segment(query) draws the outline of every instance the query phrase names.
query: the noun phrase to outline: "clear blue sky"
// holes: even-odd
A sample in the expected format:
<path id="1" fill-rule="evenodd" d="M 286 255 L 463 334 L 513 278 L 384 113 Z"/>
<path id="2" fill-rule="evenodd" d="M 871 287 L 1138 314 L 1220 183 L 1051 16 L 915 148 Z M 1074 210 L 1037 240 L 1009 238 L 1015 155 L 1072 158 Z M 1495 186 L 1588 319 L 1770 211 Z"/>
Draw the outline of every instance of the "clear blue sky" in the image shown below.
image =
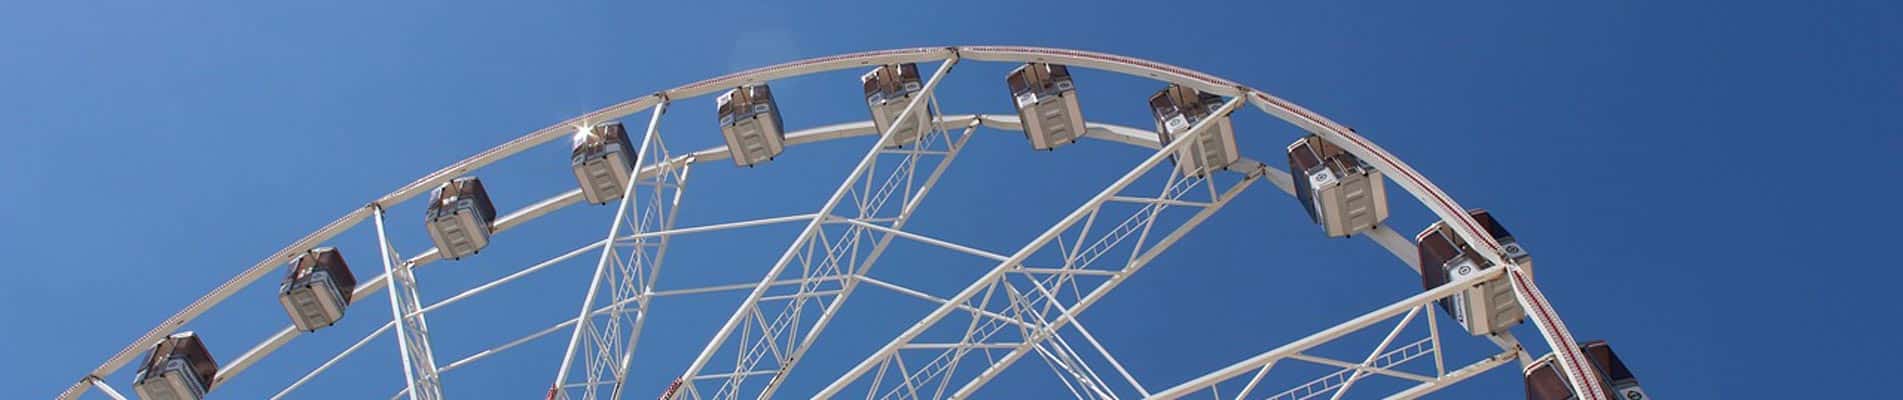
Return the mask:
<path id="1" fill-rule="evenodd" d="M 1457 5 L 1402 2 L 1115 2 L 1066 4 L 987 1 L 802 5 L 684 2 L 529 6 L 464 2 L 279 5 L 143 2 L 13 4 L 0 17 L 0 269 L 0 393 L 19 398 L 49 397 L 158 321 L 281 246 L 418 176 L 536 128 L 601 106 L 714 75 L 792 59 L 872 49 L 949 44 L 1017 44 L 1097 50 L 1158 60 L 1210 72 L 1275 93 L 1344 122 L 1406 159 L 1466 205 L 1493 209 L 1539 259 L 1538 280 L 1580 339 L 1608 338 L 1657 398 L 1862 398 L 1889 391 L 1896 351 L 1896 200 L 1903 164 L 1903 11 L 1893 2 L 1629 1 L 1553 6 L 1501 1 Z M 1264 186 L 1252 191 L 1083 318 L 1150 388 L 1169 386 L 1414 293 L 1417 278 L 1365 240 L 1324 240 L 1290 199 Z M 911 228 L 1007 253 L 1141 158 L 1142 152 L 1104 143 L 1033 154 L 1017 135 L 988 132 L 975 139 Z M 798 148 L 771 164 L 748 171 L 720 163 L 696 171 L 682 225 L 781 215 L 816 209 L 869 140 Z M 431 316 L 439 359 L 453 359 L 572 316 L 591 262 L 572 262 Z M 601 236 L 612 207 L 575 207 L 505 235 L 479 257 L 423 271 L 423 297 L 430 302 Z M 808 394 L 927 310 L 924 304 L 870 289 L 860 293 L 784 395 Z M 683 367 L 739 299 L 733 295 L 663 300 L 643 342 L 633 398 L 650 396 Z M 678 240 L 662 287 L 753 281 L 798 229 L 785 226 Z M 343 323 L 293 343 L 212 397 L 242 400 L 267 396 L 389 318 L 380 294 L 355 307 Z M 446 376 L 450 395 L 461 398 L 539 398 L 559 357 L 565 333 Z M 287 322 L 266 285 L 258 285 L 193 323 L 221 360 L 229 360 Z M 515 209 L 573 186 L 562 146 L 553 144 L 480 171 L 503 210 Z M 386 336 L 303 390 L 295 398 L 383 398 L 400 386 L 395 344 Z M 863 119 L 850 72 L 774 84 L 793 128 Z M 949 294 L 992 262 L 901 243 L 875 273 Z M 1156 84 L 1099 72 L 1079 75 L 1089 119 L 1148 127 L 1142 100 Z M 970 64 L 948 80 L 942 97 L 951 112 L 1009 113 L 1000 77 L 1009 66 Z M 665 134 L 677 150 L 716 145 L 712 99 L 696 99 L 670 112 Z M 1244 152 L 1280 166 L 1279 149 L 1298 132 L 1251 111 L 1238 122 Z M 1062 391 L 1038 360 L 1023 361 L 984 393 L 1042 397 Z M 1518 398 L 1520 382 L 1510 366 L 1477 378 L 1438 398 Z M 336 241 L 364 279 L 377 273 L 371 230 L 355 229 Z M 395 240 L 409 254 L 427 247 L 418 205 L 393 209 Z M 1393 226 L 1409 233 L 1428 221 L 1427 212 L 1398 195 Z M 1452 337 L 1448 345 L 1472 360 L 1486 345 L 1476 338 Z M 129 372 L 108 379 L 128 390 Z"/>

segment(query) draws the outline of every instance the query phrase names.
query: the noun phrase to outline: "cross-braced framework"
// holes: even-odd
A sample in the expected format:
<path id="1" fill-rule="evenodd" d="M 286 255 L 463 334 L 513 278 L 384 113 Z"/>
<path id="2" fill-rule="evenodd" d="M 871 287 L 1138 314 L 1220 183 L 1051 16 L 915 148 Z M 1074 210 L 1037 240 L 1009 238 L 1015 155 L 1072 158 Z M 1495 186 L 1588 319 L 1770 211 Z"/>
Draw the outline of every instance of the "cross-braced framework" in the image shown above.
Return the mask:
<path id="1" fill-rule="evenodd" d="M 1185 177 L 1171 173 L 1159 195 L 1118 196 L 1176 150 L 1197 144 L 1193 137 L 1209 130 L 1215 117 L 1198 123 L 1183 138 L 1164 147 L 1000 264 L 820 392 L 821 398 L 834 395 L 875 368 L 879 370 L 868 388 L 868 396 L 919 398 L 923 389 L 935 398 L 945 393 L 961 362 L 974 350 L 982 352 L 988 362 L 978 375 L 951 394 L 955 398 L 964 398 L 1035 347 L 1048 360 L 1064 367 L 1060 377 L 1073 379 L 1089 393 L 1106 394 L 1101 379 L 1078 367 L 1076 353 L 1058 341 L 1060 352 L 1052 355 L 1044 344 L 1104 294 L 1152 260 L 1257 179 L 1255 173 L 1218 195 L 1211 181 L 1203 177 Z M 978 311 L 966 312 L 969 320 L 958 340 L 952 343 L 919 343 L 914 340 L 962 308 L 960 304 L 975 310 L 990 310 L 1011 318 L 994 318 Z M 1178 205 L 1202 209 L 1146 248 L 1146 242 L 1164 209 Z M 1063 263 L 1055 268 L 1027 268 L 1026 260 L 1058 239 L 1074 226 L 1078 227 L 1072 246 L 1058 245 Z M 1116 222 L 1108 229 L 1092 230 L 1105 204 L 1114 200 L 1137 202 L 1143 206 L 1125 218 L 1105 218 L 1106 222 Z M 1134 239 L 1127 261 L 1116 268 L 1092 268 L 1096 262 L 1127 239 Z M 1208 184 L 1210 198 L 1198 203 L 1183 199 L 1201 184 Z M 912 358 L 923 363 L 908 367 L 901 353 L 915 351 L 938 356 Z M 1242 102 L 1233 98 L 1212 114 L 1224 117 Z M 1076 291 L 1085 284 L 1080 278 L 1097 281 L 1087 295 Z M 880 394 L 889 373 L 895 381 L 890 390 Z M 1004 329 L 1011 322 L 1018 322 L 1016 331 Z M 992 357 L 993 350 L 1003 351 L 1002 357 Z"/>
<path id="2" fill-rule="evenodd" d="M 406 384 L 393 398 L 441 399 L 442 375 L 547 336 L 570 334 L 548 398 L 622 398 L 652 299 L 726 292 L 748 294 L 680 375 L 661 393 L 663 398 L 759 398 L 805 396 L 778 392 L 857 287 L 866 285 L 935 304 L 933 310 L 849 369 L 802 374 L 832 381 L 813 397 L 922 398 L 969 398 L 1019 360 L 1034 355 L 1066 391 L 1081 399 L 1174 398 L 1205 392 L 1219 398 L 1336 399 L 1394 386 L 1365 384 L 1373 379 L 1412 382 L 1387 397 L 1416 398 L 1515 360 L 1528 364 L 1530 354 L 1509 331 L 1487 337 L 1501 352 L 1473 355 L 1447 351 L 1431 303 L 1484 280 L 1507 281 L 1577 394 L 1599 400 L 1601 385 L 1561 319 L 1523 267 L 1511 261 L 1456 201 L 1393 155 L 1340 124 L 1266 93 L 1203 73 L 1145 60 L 1085 51 L 1007 46 L 968 46 L 877 51 L 803 60 L 705 80 L 634 99 L 549 126 L 437 171 L 376 200 L 279 251 L 169 318 L 61 393 L 64 400 L 94 388 L 114 399 L 124 398 L 104 380 L 154 343 L 280 266 L 290 256 L 320 245 L 368 218 L 375 226 L 384 274 L 357 286 L 350 297 L 363 300 L 388 286 L 392 319 L 289 384 L 272 399 L 285 397 L 385 333 L 395 332 Z M 1386 174 L 1496 268 L 1421 293 L 1186 382 L 1154 392 L 1080 320 L 1085 312 L 1256 183 L 1266 180 L 1286 193 L 1295 193 L 1290 174 L 1247 158 L 1193 176 L 1184 168 L 1156 168 L 1174 155 L 1201 153 L 1214 124 L 1246 104 L 1338 146 Z M 1006 255 L 905 229 L 908 221 L 979 128 L 1025 130 L 1025 122 L 1011 116 L 943 114 L 933 93 L 960 61 L 1058 64 L 1128 74 L 1190 88 L 1219 97 L 1222 105 L 1169 141 L 1148 130 L 1089 122 L 1084 137 L 1153 149 L 1148 157 L 1020 248 Z M 452 179 L 573 132 L 646 111 L 652 113 L 606 237 L 424 306 L 413 270 L 441 260 L 436 248 L 405 259 L 396 254 L 383 224 L 385 207 L 404 202 Z M 673 155 L 657 130 L 668 104 L 726 89 L 815 73 L 880 65 L 940 62 L 893 121 L 840 124 L 787 133 L 785 146 L 872 135 L 877 139 L 817 212 L 677 228 L 674 220 L 691 166 L 732 156 L 724 146 Z M 599 256 L 578 307 L 561 310 L 570 317 L 442 364 L 435 362 L 425 315 L 543 270 L 590 254 Z M 657 282 L 669 242 L 689 235 L 797 222 L 805 227 L 759 281 L 668 289 Z M 954 294 L 944 296 L 872 276 L 870 270 L 896 238 L 983 258 L 992 268 Z M 227 363 L 208 385 L 215 390 L 303 333 L 288 325 Z M 581 189 L 568 190 L 495 219 L 491 230 L 498 235 L 559 209 L 584 202 Z M 1416 271 L 1423 271 L 1413 243 L 1386 225 L 1362 233 Z M 1323 346 L 1360 346 L 1350 335 L 1389 329 L 1377 341 L 1347 357 L 1323 354 Z M 908 122 L 927 127 L 914 141 L 896 140 Z M 1287 371 L 1296 363 L 1331 369 L 1319 376 Z"/>
<path id="3" fill-rule="evenodd" d="M 667 107 L 665 103 L 655 106 L 635 159 L 654 168 L 645 168 L 637 163 L 636 173 L 631 174 L 605 241 L 600 258 L 580 310 L 570 342 L 548 398 L 620 398 L 635 349 L 642 330 L 671 235 L 654 236 L 642 234 L 672 230 L 690 169 L 687 163 L 677 163 L 670 155 L 658 131 L 660 119 Z M 585 373 L 580 381 L 570 382 L 570 368 L 578 363 Z M 598 300 L 607 300 L 605 312 L 595 314 Z M 629 238 L 617 240 L 625 230 Z M 577 389 L 580 396 L 571 395 Z"/>
<path id="4" fill-rule="evenodd" d="M 1325 395 L 1332 400 L 1341 399 L 1358 381 L 1375 375 L 1417 382 L 1415 386 L 1390 394 L 1388 398 L 1415 398 L 1450 384 L 1456 383 L 1516 359 L 1524 351 L 1517 346 L 1508 346 L 1507 350 L 1451 371 L 1447 370 L 1441 345 L 1441 336 L 1438 324 L 1431 314 L 1432 302 L 1451 296 L 1473 284 L 1501 276 L 1503 269 L 1491 269 L 1462 281 L 1454 282 L 1391 304 L 1343 323 L 1154 394 L 1154 398 L 1180 398 L 1204 391 L 1214 398 L 1260 398 L 1259 387 L 1279 363 L 1301 361 L 1340 369 L 1267 396 L 1268 399 L 1309 399 Z M 1305 353 L 1313 349 L 1396 317 L 1402 317 L 1361 362 L 1350 362 Z M 1426 337 L 1404 342 L 1397 342 L 1417 318 L 1427 320 Z M 1405 365 L 1424 358 L 1433 360 L 1432 375 L 1409 372 L 1401 368 Z"/>
<path id="5" fill-rule="evenodd" d="M 406 377 L 407 390 L 415 400 L 432 400 L 442 398 L 440 376 L 430 344 L 429 332 L 417 292 L 416 282 L 411 270 L 412 265 L 396 253 L 385 232 L 383 208 L 377 205 L 374 217 L 384 270 L 391 290 L 389 298 L 394 318 L 401 323 L 395 324 L 400 353 Z"/>
<path id="6" fill-rule="evenodd" d="M 888 144 L 918 108 L 926 108 L 938 84 L 958 60 L 946 60 L 915 95 L 897 120 L 891 124 L 795 240 L 677 382 L 678 389 L 662 396 L 683 394 L 696 398 L 741 398 L 747 378 L 760 375 L 768 381 L 758 389 L 758 397 L 770 397 L 838 311 L 858 282 L 852 278 L 867 273 L 896 235 L 875 228 L 901 229 L 971 136 L 975 124 L 954 135 L 937 121 L 910 121 L 932 127 L 914 143 L 893 149 Z M 729 339 L 734 345 L 730 367 L 717 369 L 715 373 L 703 373 Z M 827 224 L 842 204 L 852 204 L 853 215 L 841 217 L 857 224 Z M 774 281 L 800 280 L 790 293 L 769 296 Z M 712 390 L 703 391 L 701 384 L 707 383 Z M 919 168 L 930 163 L 929 172 Z"/>

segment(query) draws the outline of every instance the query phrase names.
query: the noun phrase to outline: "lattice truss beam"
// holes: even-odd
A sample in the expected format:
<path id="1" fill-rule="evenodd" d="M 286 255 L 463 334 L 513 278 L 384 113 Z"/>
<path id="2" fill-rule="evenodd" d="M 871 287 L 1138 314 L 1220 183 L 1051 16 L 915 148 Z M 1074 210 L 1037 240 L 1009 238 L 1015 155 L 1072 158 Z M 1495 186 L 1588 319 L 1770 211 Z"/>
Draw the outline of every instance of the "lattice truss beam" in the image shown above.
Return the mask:
<path id="1" fill-rule="evenodd" d="M 1410 399 L 1419 397 L 1523 357 L 1525 353 L 1511 336 L 1496 338 L 1504 351 L 1452 370 L 1448 370 L 1441 345 L 1442 339 L 1433 308 L 1434 301 L 1449 297 L 1483 280 L 1496 278 L 1503 274 L 1504 269 L 1489 269 L 1482 274 L 1421 293 L 1332 327 L 1154 394 L 1149 398 L 1170 399 L 1186 397 L 1233 398 L 1261 398 L 1265 392 L 1268 399 L 1303 400 L 1325 396 L 1331 400 L 1342 399 L 1356 383 L 1372 377 L 1398 380 L 1414 384 L 1399 391 L 1387 394 L 1386 398 Z M 1360 361 L 1349 361 L 1317 355 L 1321 348 L 1378 327 L 1399 317 L 1377 344 Z M 1305 363 L 1333 370 L 1308 380 L 1299 380 L 1313 375 L 1293 375 L 1301 372 L 1270 373 L 1297 363 Z M 1426 319 L 1425 329 L 1408 329 L 1421 326 L 1416 319 Z M 1288 387 L 1284 390 L 1270 392 L 1275 387 Z M 1433 360 L 1430 369 L 1423 360 Z"/>
<path id="2" fill-rule="evenodd" d="M 577 399 L 620 398 L 662 267 L 671 235 L 648 235 L 672 230 L 690 170 L 689 163 L 675 163 L 658 131 L 658 123 L 668 104 L 663 103 L 654 107 L 648 127 L 640 142 L 635 170 L 653 172 L 631 174 L 620 202 L 585 297 L 554 385 L 549 390 L 549 399 Z M 571 373 L 578 367 L 583 373 Z"/>
<path id="3" fill-rule="evenodd" d="M 418 294 L 416 281 L 412 272 L 412 264 L 398 254 L 389 240 L 384 227 L 384 212 L 380 205 L 374 208 L 374 218 L 383 264 L 390 288 L 389 295 L 398 342 L 406 380 L 406 389 L 412 400 L 433 400 L 442 398 L 440 375 L 431 349 L 429 332 Z"/>
<path id="4" fill-rule="evenodd" d="M 1172 152 L 1195 144 L 1194 137 L 1208 130 L 1212 118 L 1196 125 L 1183 138 L 1164 147 L 1011 256 L 993 256 L 1000 264 L 820 392 L 817 397 L 833 397 L 863 379 L 867 398 L 966 398 L 1020 358 L 1036 353 L 1077 397 L 1084 398 L 1115 398 L 1115 392 L 1061 333 L 1068 327 L 1092 346 L 1139 394 L 1146 391 L 1077 321 L 1078 316 L 1125 279 L 1155 259 L 1194 228 L 1263 176 L 1262 170 L 1249 171 L 1239 180 L 1223 185 L 1224 175 L 1185 176 L 1175 167 L 1152 173 Z M 1233 98 L 1215 113 L 1227 116 L 1241 101 Z M 1187 216 L 1173 210 L 1191 211 Z"/>
<path id="5" fill-rule="evenodd" d="M 826 328 L 859 281 L 855 280 L 871 269 L 897 234 L 891 232 L 904 226 L 977 129 L 976 121 L 956 131 L 945 128 L 932 92 L 957 60 L 944 62 L 907 106 L 900 119 L 889 125 L 862 160 L 809 223 L 805 229 L 687 369 L 662 397 L 716 398 L 771 397 L 804 354 Z M 914 142 L 900 146 L 887 146 L 917 107 L 926 107 L 929 120 L 916 122 L 929 128 Z M 776 287 L 773 282 L 794 281 L 799 284 Z M 836 223 L 841 219 L 859 222 L 852 224 Z"/>

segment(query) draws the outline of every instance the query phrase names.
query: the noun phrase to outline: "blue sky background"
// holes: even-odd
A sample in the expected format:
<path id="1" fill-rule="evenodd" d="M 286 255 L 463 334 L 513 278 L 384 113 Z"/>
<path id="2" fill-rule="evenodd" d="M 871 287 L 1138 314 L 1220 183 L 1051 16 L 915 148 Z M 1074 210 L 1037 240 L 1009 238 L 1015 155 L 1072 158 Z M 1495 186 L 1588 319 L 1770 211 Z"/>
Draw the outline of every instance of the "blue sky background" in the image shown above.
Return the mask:
<path id="1" fill-rule="evenodd" d="M 809 4 L 687 2 L 536 5 L 442 2 L 271 5 L 129 2 L 12 2 L 0 20 L 0 249 L 9 278 L 0 281 L 0 360 L 0 392 L 22 398 L 49 397 L 169 314 L 281 246 L 411 179 L 534 129 L 621 100 L 740 69 L 801 58 L 872 49 L 955 44 L 1016 44 L 1097 50 L 1173 63 L 1250 84 L 1349 124 L 1414 165 L 1466 205 L 1493 209 L 1538 258 L 1538 280 L 1580 339 L 1607 338 L 1657 398 L 1865 398 L 1888 390 L 1898 354 L 1895 244 L 1903 130 L 1903 8 L 1893 2 L 1627 1 L 1584 4 L 1349 2 L 1046 3 L 996 2 Z M 1417 277 L 1366 240 L 1325 240 L 1291 199 L 1264 185 L 1251 191 L 1087 314 L 1083 321 L 1152 389 L 1167 387 L 1417 292 Z M 1033 154 L 1016 133 L 982 132 L 909 228 L 1007 254 L 1139 160 L 1144 151 L 1100 142 Z M 682 226 L 815 210 L 870 139 L 800 147 L 761 169 L 744 170 L 722 162 L 694 170 Z M 430 316 L 439 360 L 455 359 L 572 316 L 594 258 L 584 257 Z M 601 237 L 612 207 L 572 207 L 502 236 L 478 258 L 432 266 L 420 273 L 427 303 Z M 871 288 L 858 293 L 782 395 L 809 394 L 930 309 L 925 304 Z M 637 361 L 634 397 L 650 396 L 682 369 L 742 294 L 660 299 Z M 756 281 L 798 229 L 789 225 L 678 239 L 662 287 Z M 301 338 L 212 396 L 225 399 L 264 398 L 389 318 L 381 293 L 354 308 L 342 324 Z M 540 398 L 566 341 L 565 332 L 447 375 L 448 393 L 460 398 Z M 286 323 L 268 284 L 247 289 L 193 324 L 220 360 L 229 360 Z M 513 210 L 574 186 L 560 144 L 538 148 L 480 171 L 501 209 Z M 791 129 L 865 119 L 851 71 L 773 83 Z M 394 340 L 384 337 L 297 393 L 293 398 L 384 398 L 401 386 Z M 948 295 L 994 264 L 901 240 L 873 274 Z M 1158 84 L 1105 73 L 1081 73 L 1079 82 L 1088 119 L 1149 127 L 1142 99 Z M 961 64 L 940 95 L 950 113 L 1009 113 L 1001 78 L 1008 64 Z M 678 103 L 663 128 L 676 151 L 717 145 L 711 98 Z M 1300 133 L 1253 111 L 1237 114 L 1245 153 L 1281 167 L 1280 148 Z M 993 398 L 1043 398 L 1063 392 L 1039 361 L 1027 358 L 982 393 Z M 1510 366 L 1476 378 L 1436 398 L 1519 398 L 1519 377 Z M 374 233 L 365 225 L 336 239 L 363 279 L 377 274 Z M 392 209 L 394 240 L 407 255 L 427 247 L 418 204 Z M 1411 233 L 1430 220 L 1424 210 L 1398 194 L 1392 225 Z M 1477 338 L 1449 336 L 1450 362 L 1475 360 L 1489 346 Z M 1352 359 L 1366 347 L 1351 345 L 1321 352 Z M 1322 371 L 1290 368 L 1284 379 L 1304 380 Z M 129 391 L 130 367 L 109 381 Z M 1370 380 L 1358 388 L 1394 388 L 1395 382 Z"/>

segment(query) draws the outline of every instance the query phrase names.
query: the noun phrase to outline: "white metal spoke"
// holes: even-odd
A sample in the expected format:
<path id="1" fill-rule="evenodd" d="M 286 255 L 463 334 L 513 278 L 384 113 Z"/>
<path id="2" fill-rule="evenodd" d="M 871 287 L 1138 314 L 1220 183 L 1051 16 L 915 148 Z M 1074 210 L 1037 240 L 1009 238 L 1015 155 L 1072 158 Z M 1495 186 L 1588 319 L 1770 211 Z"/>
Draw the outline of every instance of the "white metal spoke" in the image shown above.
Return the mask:
<path id="1" fill-rule="evenodd" d="M 1156 204 L 1150 209 L 1138 239 L 1138 244 L 1133 250 L 1141 249 L 1138 256 L 1117 269 L 1117 275 L 1100 283 L 1085 296 L 1075 297 L 1075 302 L 1066 306 L 1063 299 L 1055 294 L 1043 294 L 1035 296 L 1046 310 L 1054 308 L 1058 311 L 1058 316 L 1008 353 L 986 367 L 981 373 L 951 395 L 955 398 L 968 398 L 978 389 L 1027 352 L 1032 345 L 1057 337 L 1059 330 L 1075 320 L 1080 313 L 1105 295 L 1124 279 L 1142 268 L 1208 217 L 1218 211 L 1244 189 L 1257 180 L 1255 176 L 1250 176 L 1213 200 L 1210 206 L 1201 208 L 1199 212 L 1172 230 L 1166 238 L 1147 248 L 1141 247 L 1143 236 L 1156 225 L 1155 215 L 1166 205 Z M 1059 284 L 1076 279 L 1076 274 L 1059 273 L 1054 276 Z M 1081 270 L 1092 266 L 1088 262 L 1071 267 L 1075 270 Z M 1195 186 L 1194 181 L 1185 181 L 1190 183 L 1182 186 L 1189 189 Z M 1110 233 L 1120 232 L 1114 229 Z"/>
<path id="2" fill-rule="evenodd" d="M 461 301 L 579 256 L 596 249 L 607 241 L 603 240 L 580 247 L 563 254 L 543 261 L 508 275 L 472 288 L 422 308 L 422 312 L 431 312 L 441 307 Z M 674 229 L 623 236 L 618 241 L 628 242 L 641 237 L 660 237 L 735 229 L 810 219 L 812 213 L 792 216 L 768 218 Z M 392 323 L 387 323 L 380 328 L 318 367 L 275 395 L 274 399 L 283 397 L 353 352 L 373 338 L 392 328 Z M 750 289 L 755 283 L 732 284 L 653 291 L 648 297 L 654 298 Z M 447 372 L 474 360 L 467 358 L 439 366 L 439 373 Z M 573 323 L 573 319 L 558 325 L 567 328 Z M 776 287 L 796 282 L 783 281 L 775 283 Z M 498 351 L 508 349 L 511 345 L 491 350 Z M 596 315 L 605 312 L 607 308 L 599 308 Z M 412 257 L 410 262 L 414 263 L 416 258 Z M 540 338 L 536 335 L 527 339 Z"/>
<path id="3" fill-rule="evenodd" d="M 383 325 L 347 348 L 277 393 L 270 399 L 274 400 L 282 398 L 303 385 L 316 376 L 324 372 L 349 355 L 368 344 L 371 340 L 388 331 L 395 325 L 395 320 Z M 444 372 L 447 368 L 439 369 L 439 373 Z"/>
<path id="4" fill-rule="evenodd" d="M 658 131 L 660 119 L 666 111 L 668 102 L 655 105 L 636 155 L 636 171 L 648 170 L 650 164 L 659 170 L 651 174 L 630 174 L 607 235 L 612 244 L 604 247 L 583 301 L 565 354 L 549 392 L 550 398 L 619 398 L 641 331 L 671 235 L 653 236 L 652 232 L 672 231 L 690 166 L 672 167 L 672 159 Z M 580 366 L 584 372 L 579 381 L 570 381 L 569 369 Z M 606 312 L 595 314 L 597 299 L 608 303 Z M 580 389 L 579 393 L 569 393 L 573 389 Z"/>
<path id="5" fill-rule="evenodd" d="M 1072 319 L 1069 323 L 1069 327 L 1073 328 L 1080 335 L 1104 358 L 1125 381 L 1138 391 L 1141 396 L 1149 396 L 1150 392 L 1119 362 L 1115 356 L 1107 350 L 1083 324 L 1080 320 Z M 1036 287 L 1046 298 L 1054 298 L 1058 296 L 1047 290 L 1039 283 Z M 1061 340 L 1061 336 L 1053 336 Z"/>
<path id="6" fill-rule="evenodd" d="M 1212 127 L 1211 118 L 1195 125 L 1181 139 L 1162 148 L 975 282 L 825 388 L 817 397 L 831 397 L 877 366 L 896 360 L 899 353 L 916 338 L 960 308 L 954 305 L 977 301 L 976 309 L 986 309 L 999 286 L 1013 274 L 1020 273 L 1026 260 L 1074 226 L 1088 218 L 1093 221 L 1103 205 L 1120 194 L 1176 150 L 1193 142 L 1195 137 Z M 992 363 L 975 378 L 950 396 L 963 399 L 1000 370 L 1028 352 L 1101 297 L 1129 274 L 1139 269 L 1223 205 L 1229 199 L 1260 177 L 1260 173 L 1251 173 L 1242 181 L 1183 223 L 1166 238 L 1157 242 L 1121 268 L 1122 276 L 1112 276 L 1091 292 L 1067 307 L 1062 305 L 1060 299 L 1038 296 L 1046 310 L 1054 306 L 1064 311 L 1049 324 L 1033 331 L 1002 358 L 988 360 Z M 1101 234 L 1098 241 L 1085 248 L 1090 222 L 1077 234 L 1079 250 L 1064 252 L 1065 270 L 1085 270 L 1099 256 L 1112 249 L 1132 232 L 1147 232 L 1156 218 L 1136 218 L 1169 205 L 1160 203 L 1146 205 L 1121 224 Z M 969 348 L 944 350 L 914 374 L 898 377 L 907 385 L 941 376 L 939 390 L 946 387 Z M 998 332 L 1005 324 L 973 315 L 960 344 L 982 343 Z M 1166 182 L 1163 199 L 1178 200 L 1186 190 L 1177 189 L 1179 183 L 1185 189 L 1200 181 L 1196 179 L 1172 179 Z M 1225 103 L 1213 115 L 1225 116 L 1243 101 L 1237 97 Z M 1062 273 L 1049 276 L 1057 282 L 1066 282 L 1076 276 Z M 875 379 L 869 390 L 877 391 L 882 382 Z M 1010 308 L 1024 303 L 1012 302 Z"/>
<path id="7" fill-rule="evenodd" d="M 1450 379 L 1450 374 L 1444 374 L 1430 378 L 1388 370 L 1392 367 L 1421 357 L 1429 352 L 1440 353 L 1431 337 L 1418 340 L 1392 351 L 1382 352 L 1379 347 L 1368 360 L 1359 365 L 1302 354 L 1311 349 L 1331 342 L 1380 322 L 1403 314 L 1414 315 L 1436 300 L 1450 296 L 1477 283 L 1500 276 L 1504 273 L 1504 269 L 1486 269 L 1475 275 L 1420 293 L 1361 316 L 1168 389 L 1155 393 L 1151 398 L 1169 399 L 1180 398 L 1195 392 L 1214 389 L 1222 383 L 1257 370 L 1247 387 L 1252 390 L 1268 367 L 1282 360 L 1292 359 L 1345 368 L 1340 372 L 1324 376 L 1270 398 L 1300 399 L 1314 396 L 1346 384 L 1358 372 L 1374 373 L 1399 377 L 1404 379 L 1440 381 Z M 1404 324 L 1400 324 L 1389 336 L 1388 343 Z M 1515 349 L 1502 354 L 1510 357 L 1519 350 Z"/>
<path id="8" fill-rule="evenodd" d="M 1419 314 L 1423 307 L 1415 307 L 1409 311 L 1395 327 L 1366 358 L 1361 364 L 1355 367 L 1353 372 L 1329 400 L 1340 400 L 1354 384 L 1366 374 L 1367 368 L 1371 367 L 1393 342 L 1415 317 Z"/>
<path id="9" fill-rule="evenodd" d="M 737 398 L 742 395 L 744 379 L 754 375 L 772 375 L 756 396 L 769 398 L 831 320 L 857 283 L 851 278 L 826 286 L 814 278 L 861 275 L 870 268 L 895 236 L 889 233 L 877 235 L 865 226 L 849 224 L 840 229 L 826 229 L 838 205 L 849 202 L 857 208 L 856 220 L 885 220 L 890 228 L 900 229 L 977 128 L 975 120 L 956 136 L 936 123 L 906 149 L 891 150 L 884 147 L 919 107 L 933 97 L 934 90 L 956 63 L 956 56 L 942 63 L 911 100 L 899 118 L 888 127 L 797 238 L 678 380 L 690 389 L 705 381 L 721 382 L 713 398 Z M 795 293 L 772 297 L 766 294 L 770 282 L 787 278 L 789 264 L 798 263 L 800 270 L 789 272 L 814 283 L 799 285 Z M 701 373 L 736 331 L 741 335 L 732 348 L 734 364 L 717 375 Z M 927 157 L 938 157 L 937 163 L 923 180 L 917 179 L 918 168 Z M 891 156 L 898 161 L 885 170 L 879 167 L 880 156 Z M 900 205 L 895 213 L 887 210 L 885 206 L 897 195 Z M 809 307 L 820 309 L 817 317 L 812 316 Z M 870 247 L 863 243 L 868 239 L 874 240 Z M 936 110 L 928 109 L 928 115 L 937 115 Z"/>
<path id="10" fill-rule="evenodd" d="M 126 400 L 128 399 L 116 390 L 99 378 L 94 377 L 88 379 L 91 385 L 101 391 L 102 393 L 115 400 Z"/>
<path id="11" fill-rule="evenodd" d="M 412 400 L 432 400 L 442 398 L 439 376 L 430 345 L 429 334 L 416 289 L 416 284 L 409 265 L 393 249 L 384 229 L 384 216 L 382 207 L 378 206 L 373 214 L 382 256 L 382 260 L 390 289 L 390 299 L 399 345 L 399 353 L 403 362 L 408 391 Z"/>

